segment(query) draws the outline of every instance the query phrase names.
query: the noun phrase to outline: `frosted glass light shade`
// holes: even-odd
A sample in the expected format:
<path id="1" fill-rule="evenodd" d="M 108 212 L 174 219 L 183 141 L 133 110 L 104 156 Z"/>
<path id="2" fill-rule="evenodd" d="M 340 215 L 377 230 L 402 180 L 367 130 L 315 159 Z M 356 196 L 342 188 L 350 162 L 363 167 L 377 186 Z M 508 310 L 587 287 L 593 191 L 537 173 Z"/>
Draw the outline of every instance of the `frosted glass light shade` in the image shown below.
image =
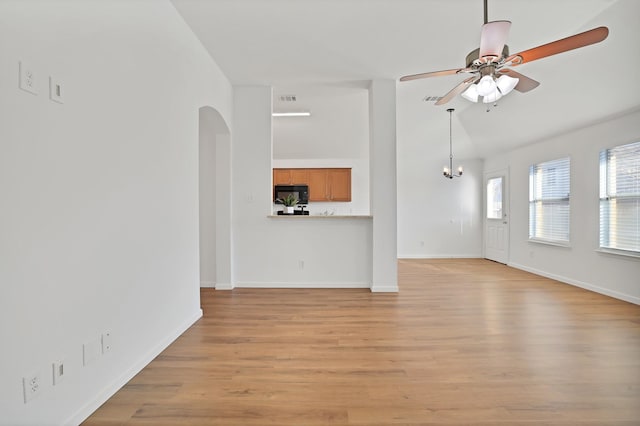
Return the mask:
<path id="1" fill-rule="evenodd" d="M 496 83 L 491 75 L 485 75 L 477 84 L 477 91 L 478 95 L 482 96 L 486 96 L 496 91 Z"/>
<path id="2" fill-rule="evenodd" d="M 507 75 L 503 75 L 498 78 L 496 82 L 497 86 L 502 94 L 505 95 L 511 92 L 519 82 L 519 78 L 514 78 Z"/>
<path id="3" fill-rule="evenodd" d="M 490 103 L 495 102 L 500 99 L 502 95 L 499 90 L 496 89 L 491 93 L 483 97 L 483 103 Z"/>
<path id="4" fill-rule="evenodd" d="M 472 84 L 460 95 L 464 98 L 472 102 L 477 103 L 478 101 L 478 97 L 479 97 L 476 84 Z"/>

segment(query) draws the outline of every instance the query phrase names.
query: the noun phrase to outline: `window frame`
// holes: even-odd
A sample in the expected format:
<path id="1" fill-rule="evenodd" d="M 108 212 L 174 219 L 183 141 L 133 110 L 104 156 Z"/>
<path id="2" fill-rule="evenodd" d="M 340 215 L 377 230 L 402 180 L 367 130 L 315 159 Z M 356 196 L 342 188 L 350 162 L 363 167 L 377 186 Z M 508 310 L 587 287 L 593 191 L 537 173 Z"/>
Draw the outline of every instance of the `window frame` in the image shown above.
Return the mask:
<path id="1" fill-rule="evenodd" d="M 565 156 L 549 160 L 540 162 L 530 165 L 529 170 L 529 205 L 528 242 L 563 247 L 571 247 L 571 156 Z M 536 221 L 541 216 L 533 213 L 534 209 L 546 206 L 553 205 L 553 204 L 566 205 L 567 210 L 566 233 L 566 239 L 541 236 L 536 236 L 538 228 L 543 226 Z M 566 183 L 568 188 L 568 192 L 566 196 L 547 197 L 543 196 L 538 197 L 537 192 L 553 192 L 558 189 L 537 188 L 544 184 L 544 176 L 540 177 L 543 181 L 539 183 L 536 182 L 537 175 L 541 170 L 554 164 L 555 162 L 560 166 L 566 165 L 567 169 L 566 174 Z M 564 184 L 558 181 L 558 185 Z"/>
<path id="2" fill-rule="evenodd" d="M 610 187 L 609 182 L 610 176 L 609 172 L 611 159 L 610 152 L 625 147 L 634 145 L 640 149 L 640 141 L 618 145 L 600 150 L 599 157 L 599 176 L 598 181 L 599 185 L 598 198 L 598 248 L 596 251 L 604 253 L 629 257 L 640 259 L 640 248 L 637 250 L 626 248 L 617 247 L 610 245 L 603 245 L 603 234 L 608 234 L 607 241 L 611 241 L 611 233 L 603 230 L 603 203 L 607 203 L 613 200 L 634 201 L 640 204 L 640 192 L 630 195 L 626 194 L 618 195 L 613 195 L 609 193 Z M 607 215 L 608 220 L 605 227 L 610 228 L 611 220 L 610 215 Z M 640 221 L 640 210 L 636 219 Z"/>

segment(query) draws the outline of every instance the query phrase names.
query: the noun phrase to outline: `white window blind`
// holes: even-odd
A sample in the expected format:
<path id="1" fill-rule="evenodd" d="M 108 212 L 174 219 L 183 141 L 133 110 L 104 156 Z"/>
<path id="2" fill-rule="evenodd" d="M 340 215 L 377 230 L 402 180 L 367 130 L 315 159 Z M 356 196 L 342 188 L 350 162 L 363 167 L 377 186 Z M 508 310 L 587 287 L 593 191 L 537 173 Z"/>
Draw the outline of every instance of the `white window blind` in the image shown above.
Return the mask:
<path id="1" fill-rule="evenodd" d="M 570 218 L 570 159 L 567 157 L 530 166 L 529 179 L 529 239 L 565 244 L 569 242 Z"/>
<path id="2" fill-rule="evenodd" d="M 636 142 L 601 151 L 600 157 L 600 248 L 623 250 L 640 253 L 640 142 Z"/>

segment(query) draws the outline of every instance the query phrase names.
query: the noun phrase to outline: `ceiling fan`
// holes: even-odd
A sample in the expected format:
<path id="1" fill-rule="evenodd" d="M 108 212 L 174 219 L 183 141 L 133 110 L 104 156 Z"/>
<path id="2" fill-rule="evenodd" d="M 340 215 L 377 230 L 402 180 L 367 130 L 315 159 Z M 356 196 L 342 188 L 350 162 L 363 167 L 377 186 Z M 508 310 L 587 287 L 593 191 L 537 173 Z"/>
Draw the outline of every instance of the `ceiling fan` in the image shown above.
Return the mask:
<path id="1" fill-rule="evenodd" d="M 402 76 L 399 81 L 407 81 L 425 78 L 457 74 L 468 74 L 472 75 L 461 82 L 435 103 L 435 105 L 444 105 L 460 93 L 464 98 L 473 102 L 493 103 L 514 89 L 520 92 L 527 92 L 537 87 L 540 83 L 509 68 L 546 57 L 583 47 L 600 42 L 607 38 L 609 32 L 608 28 L 603 26 L 510 55 L 506 41 L 511 24 L 511 21 L 501 20 L 488 22 L 487 15 L 487 0 L 484 0 L 484 24 L 481 30 L 480 47 L 467 54 L 465 67 L 453 69 Z"/>

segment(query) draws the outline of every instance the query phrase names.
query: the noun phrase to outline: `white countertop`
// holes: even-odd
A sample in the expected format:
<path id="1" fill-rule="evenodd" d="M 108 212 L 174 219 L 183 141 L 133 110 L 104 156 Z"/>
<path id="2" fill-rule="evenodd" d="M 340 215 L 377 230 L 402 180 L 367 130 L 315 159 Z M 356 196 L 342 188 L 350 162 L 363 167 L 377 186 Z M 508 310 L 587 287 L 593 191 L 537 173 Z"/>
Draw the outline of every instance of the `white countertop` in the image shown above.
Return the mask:
<path id="1" fill-rule="evenodd" d="M 319 214 L 311 215 L 280 215 L 274 214 L 276 215 L 270 215 L 267 217 L 274 218 L 294 218 L 296 219 L 300 218 L 321 219 L 334 219 L 355 218 L 360 218 L 358 219 L 367 218 L 372 218 L 372 215 L 323 215 Z"/>

